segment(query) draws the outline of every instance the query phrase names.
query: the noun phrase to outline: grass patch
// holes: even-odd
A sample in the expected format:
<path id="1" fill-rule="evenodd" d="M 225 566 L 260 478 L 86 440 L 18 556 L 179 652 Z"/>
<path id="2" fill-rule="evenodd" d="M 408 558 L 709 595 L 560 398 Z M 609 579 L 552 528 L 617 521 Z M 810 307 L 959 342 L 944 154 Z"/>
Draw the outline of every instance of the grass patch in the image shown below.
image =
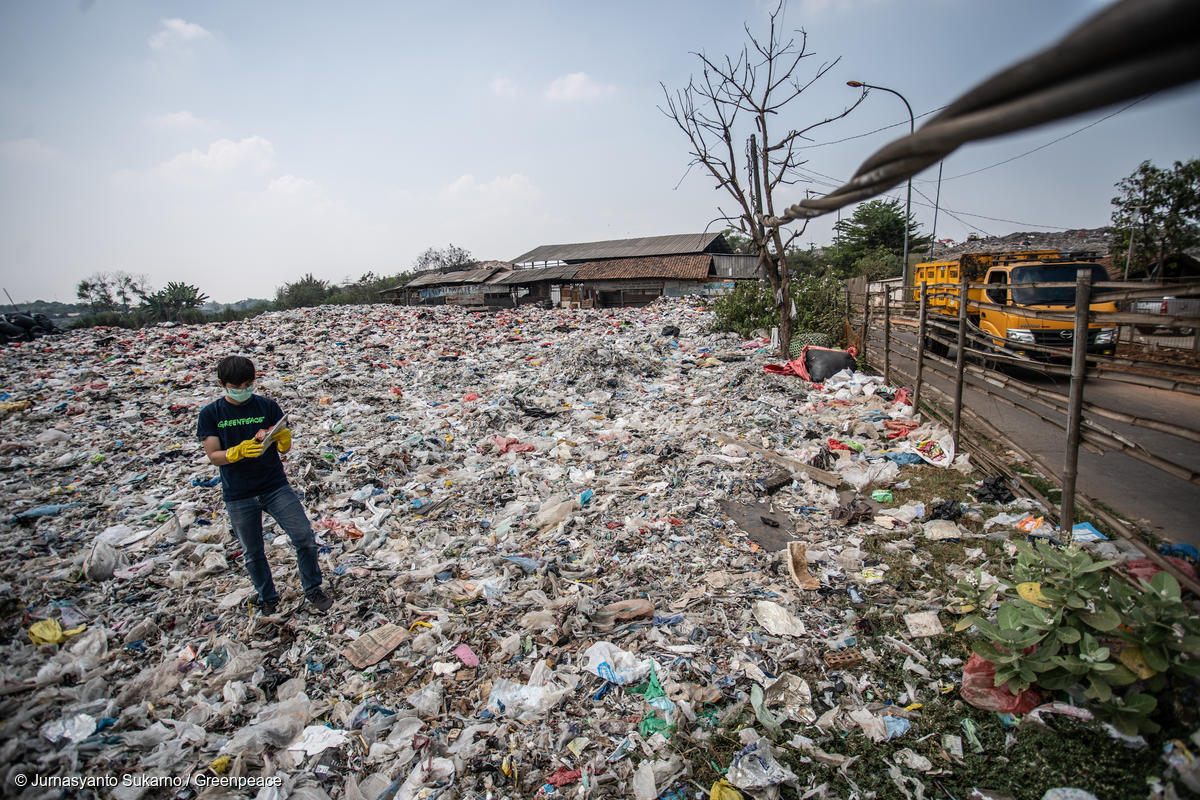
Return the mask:
<path id="1" fill-rule="evenodd" d="M 896 505 L 915 503 L 926 503 L 927 509 L 935 498 L 973 503 L 975 499 L 973 491 L 975 482 L 972 478 L 953 469 L 941 469 L 922 464 L 901 467 L 897 482 L 909 481 L 911 485 L 909 489 L 892 489 Z"/>

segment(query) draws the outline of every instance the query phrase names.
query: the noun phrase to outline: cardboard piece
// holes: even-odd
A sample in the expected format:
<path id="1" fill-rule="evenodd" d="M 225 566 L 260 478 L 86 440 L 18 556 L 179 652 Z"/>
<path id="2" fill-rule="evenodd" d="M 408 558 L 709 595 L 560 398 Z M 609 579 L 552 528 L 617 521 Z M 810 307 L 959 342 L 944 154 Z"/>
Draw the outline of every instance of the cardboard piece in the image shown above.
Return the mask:
<path id="1" fill-rule="evenodd" d="M 938 635 L 945 631 L 936 611 L 929 611 L 905 615 L 904 620 L 910 633 L 914 636 L 926 637 Z"/>
<path id="2" fill-rule="evenodd" d="M 805 590 L 817 590 L 820 586 L 820 581 L 811 576 L 807 569 L 806 546 L 803 542 L 788 542 L 785 557 L 789 574 L 798 587 Z"/>
<path id="3" fill-rule="evenodd" d="M 342 654 L 356 668 L 361 669 L 376 664 L 409 638 L 410 634 L 403 627 L 388 623 L 357 638 L 343 650 Z"/>

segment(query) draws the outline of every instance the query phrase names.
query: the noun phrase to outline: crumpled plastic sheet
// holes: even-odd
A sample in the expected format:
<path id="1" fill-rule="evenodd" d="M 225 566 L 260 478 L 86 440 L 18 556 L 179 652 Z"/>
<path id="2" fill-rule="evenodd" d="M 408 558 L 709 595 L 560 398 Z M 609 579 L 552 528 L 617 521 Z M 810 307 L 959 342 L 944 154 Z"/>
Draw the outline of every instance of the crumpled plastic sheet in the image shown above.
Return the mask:
<path id="1" fill-rule="evenodd" d="M 0 440 L 0 564 L 0 599 L 22 619 L 84 630 L 61 643 L 34 645 L 27 621 L 0 641 L 0 663 L 14 709 L 0 725 L 4 762 L 31 773 L 69 774 L 106 769 L 280 776 L 283 783 L 260 797 L 483 797 L 486 781 L 531 797 L 569 759 L 593 796 L 632 797 L 686 790 L 694 769 L 663 748 L 673 736 L 698 737 L 752 705 L 764 719 L 886 739 L 889 720 L 867 708 L 870 685 L 855 669 L 827 670 L 821 653 L 856 650 L 869 668 L 883 652 L 909 663 L 911 684 L 891 690 L 905 703 L 932 696 L 947 668 L 919 651 L 925 645 L 864 630 L 850 602 L 800 597 L 776 549 L 760 546 L 720 510 L 722 500 L 758 505 L 788 520 L 823 591 L 916 612 L 936 606 L 936 598 L 898 596 L 864 544 L 871 536 L 920 563 L 922 507 L 882 509 L 860 497 L 842 507 L 836 491 L 797 474 L 767 499 L 761 481 L 778 468 L 749 449 L 717 440 L 716 432 L 820 468 L 886 485 L 923 442 L 944 440 L 945 429 L 922 420 L 879 376 L 843 372 L 819 387 L 762 372 L 770 341 L 711 332 L 711 314 L 693 300 L 663 300 L 645 308 L 569 311 L 524 307 L 479 314 L 456 307 L 321 307 L 266 314 L 237 323 L 78 331 L 0 351 L 0 390 L 15 402 Z M 249 355 L 260 372 L 255 386 L 287 410 L 294 440 L 284 465 L 316 531 L 321 569 L 335 608 L 321 616 L 304 605 L 290 542 L 269 517 L 263 530 L 282 606 L 272 618 L 259 615 L 211 466 L 193 437 L 198 409 L 219 395 L 214 364 L 228 353 Z M 764 797 L 796 777 L 778 763 L 767 740 L 743 741 L 749 748 L 729 765 L 730 781 Z M 410 634 L 377 663 L 356 670 L 341 653 L 352 641 L 389 623 Z M 988 523 L 1001 532 L 1036 509 L 1018 499 Z M 974 564 L 949 564 L 946 573 L 965 578 Z M 854 762 L 808 748 L 843 770 Z"/>

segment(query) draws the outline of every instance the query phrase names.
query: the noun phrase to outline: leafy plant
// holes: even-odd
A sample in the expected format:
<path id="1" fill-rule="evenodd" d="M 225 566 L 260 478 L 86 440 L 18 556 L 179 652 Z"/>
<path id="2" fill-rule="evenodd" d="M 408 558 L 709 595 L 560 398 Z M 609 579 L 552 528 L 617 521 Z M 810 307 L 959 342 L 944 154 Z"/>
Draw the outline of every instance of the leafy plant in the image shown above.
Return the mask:
<path id="1" fill-rule="evenodd" d="M 1179 584 L 1167 572 L 1158 573 L 1151 582 L 1141 581 L 1141 592 L 1131 590 L 1119 579 L 1110 579 L 1104 570 L 1115 562 L 1094 559 L 1077 545 L 1060 549 L 1041 541 L 1035 546 L 1020 544 L 1011 580 L 983 589 L 978 569 L 974 581 L 959 581 L 958 592 L 972 612 L 959 622 L 959 631 L 973 626 L 984 636 L 972 645 L 976 653 L 996 665 L 995 686 L 1007 684 L 1014 694 L 1035 685 L 1048 690 L 1063 690 L 1077 686 L 1118 729 L 1129 734 L 1159 728 L 1149 717 L 1159 703 L 1154 695 L 1172 689 L 1182 679 L 1200 676 L 1200 621 L 1183 605 Z M 998 600 L 994 622 L 985 616 L 988 607 Z"/>
<path id="2" fill-rule="evenodd" d="M 792 317 L 794 330 L 823 333 L 833 341 L 840 341 L 843 335 L 842 326 L 844 320 L 841 282 L 833 276 L 802 274 L 793 277 L 790 283 L 791 297 L 795 312 Z M 714 327 L 720 330 L 732 330 L 747 338 L 757 329 L 770 329 L 780 322 L 775 307 L 773 288 L 764 281 L 743 281 L 732 292 L 713 301 Z"/>

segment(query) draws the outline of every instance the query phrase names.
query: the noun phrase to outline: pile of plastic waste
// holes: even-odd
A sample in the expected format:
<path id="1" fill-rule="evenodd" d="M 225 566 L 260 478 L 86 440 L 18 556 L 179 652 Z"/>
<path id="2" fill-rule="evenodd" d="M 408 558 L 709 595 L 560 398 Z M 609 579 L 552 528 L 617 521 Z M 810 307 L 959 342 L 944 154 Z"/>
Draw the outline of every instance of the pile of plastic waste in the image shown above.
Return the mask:
<path id="1" fill-rule="evenodd" d="M 764 372 L 770 341 L 712 332 L 707 310 L 677 299 L 638 309 L 572 311 L 520 308 L 479 315 L 456 307 L 329 307 L 270 313 L 237 323 L 78 331 L 4 352 L 0 466 L 3 626 L 0 740 L 7 788 L 19 776 L 107 776 L 101 797 L 430 798 L 775 796 L 787 784 L 804 797 L 834 797 L 829 773 L 853 774 L 828 741 L 853 736 L 894 751 L 894 785 L 919 798 L 933 768 L 927 745 L 963 749 L 959 736 L 918 744 L 921 708 L 961 683 L 964 657 L 939 651 L 949 597 L 919 579 L 929 542 L 961 542 L 962 562 L 943 566 L 953 577 L 985 564 L 974 540 L 1009 536 L 1038 509 L 988 483 L 987 498 L 1007 501 L 990 519 L 974 506 L 955 514 L 893 501 L 903 467 L 958 471 L 964 483 L 976 480 L 944 429 L 925 421 L 879 377 L 844 371 L 819 384 Z M 195 437 L 197 411 L 219 395 L 214 364 L 226 354 L 247 354 L 260 370 L 256 391 L 281 403 L 294 434 L 284 465 L 314 524 L 333 610 L 322 616 L 304 605 L 288 538 L 268 521 L 268 552 L 283 601 L 278 615 L 259 615 L 223 505 L 216 474 Z M 699 785 L 707 753 L 733 721 L 750 717 L 718 784 Z M 914 570 L 898 581 L 879 554 L 908 558 Z M 815 766 L 802 776 L 782 762 L 784 751 Z M 1107 541 L 1107 553 L 1137 555 Z"/>

